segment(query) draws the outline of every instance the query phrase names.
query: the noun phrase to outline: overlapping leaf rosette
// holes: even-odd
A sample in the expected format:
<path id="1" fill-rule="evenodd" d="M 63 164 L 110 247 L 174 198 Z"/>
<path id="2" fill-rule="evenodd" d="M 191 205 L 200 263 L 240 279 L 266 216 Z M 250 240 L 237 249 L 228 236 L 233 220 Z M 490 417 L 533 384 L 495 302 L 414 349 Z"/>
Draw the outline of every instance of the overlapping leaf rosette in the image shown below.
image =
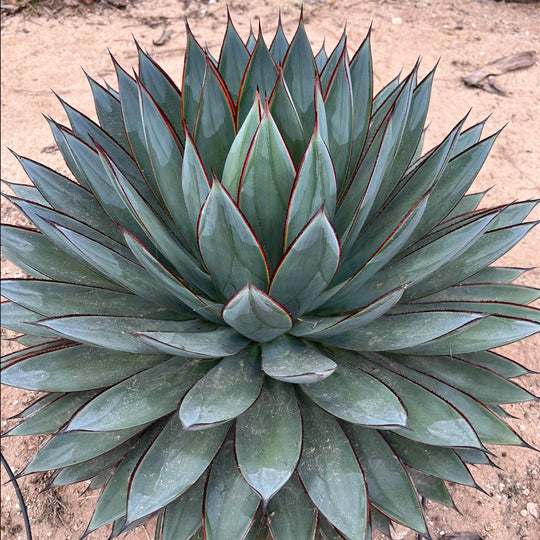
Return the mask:
<path id="1" fill-rule="evenodd" d="M 418 81 L 418 65 L 402 80 L 395 78 L 374 97 L 369 36 L 350 59 L 345 34 L 328 57 L 324 48 L 314 57 L 301 19 L 290 45 L 280 24 L 269 49 L 260 33 L 243 44 L 230 19 L 218 62 L 197 43 L 189 28 L 182 91 L 140 47 L 138 72 L 133 77 L 116 64 L 118 91 L 90 79 L 99 125 L 64 102 L 71 128 L 50 120 L 51 131 L 76 182 L 28 158 L 18 157 L 34 186 L 9 184 L 16 196 L 7 196 L 36 227 L 4 226 L 3 253 L 32 277 L 3 282 L 3 325 L 18 332 L 25 348 L 4 358 L 3 383 L 44 393 L 27 409 L 10 435 L 52 434 L 23 472 L 54 471 L 51 486 L 90 480 L 90 488 L 103 488 L 87 532 L 112 522 L 114 537 L 159 512 L 157 539 L 238 540 L 271 534 L 275 540 L 370 538 L 373 526 L 388 534 L 391 519 L 422 533 L 426 531 L 420 496 L 452 505 L 444 480 L 475 486 L 465 463 L 488 463 L 484 444 L 524 444 L 505 423 L 501 404 L 528 400 L 534 397 L 509 379 L 527 373 L 519 364 L 489 350 L 530 336 L 539 330 L 538 310 L 526 305 L 538 298 L 538 290 L 511 284 L 524 270 L 490 266 L 534 226 L 523 221 L 537 201 L 477 210 L 483 194 L 466 194 L 497 136 L 481 139 L 482 122 L 464 131 L 462 120 L 439 145 L 422 155 L 422 143 L 433 73 Z"/>

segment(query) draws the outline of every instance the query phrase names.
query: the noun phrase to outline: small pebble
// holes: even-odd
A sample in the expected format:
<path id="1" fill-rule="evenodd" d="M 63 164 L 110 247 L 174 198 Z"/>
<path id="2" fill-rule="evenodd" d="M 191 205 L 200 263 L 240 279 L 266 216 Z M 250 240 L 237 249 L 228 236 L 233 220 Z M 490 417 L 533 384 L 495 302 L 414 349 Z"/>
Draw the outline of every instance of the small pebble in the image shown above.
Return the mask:
<path id="1" fill-rule="evenodd" d="M 521 516 L 526 517 L 528 514 L 527 510 L 523 509 L 525 510 L 521 510 L 520 513 Z"/>
<path id="2" fill-rule="evenodd" d="M 394 24 L 398 25 L 402 23 L 402 19 L 398 17 L 394 17 L 392 20 L 392 24 Z"/>
<path id="3" fill-rule="evenodd" d="M 538 519 L 538 506 L 537 504 L 532 502 L 528 502 L 526 508 L 527 506 L 527 512 L 531 515 L 537 519 Z"/>

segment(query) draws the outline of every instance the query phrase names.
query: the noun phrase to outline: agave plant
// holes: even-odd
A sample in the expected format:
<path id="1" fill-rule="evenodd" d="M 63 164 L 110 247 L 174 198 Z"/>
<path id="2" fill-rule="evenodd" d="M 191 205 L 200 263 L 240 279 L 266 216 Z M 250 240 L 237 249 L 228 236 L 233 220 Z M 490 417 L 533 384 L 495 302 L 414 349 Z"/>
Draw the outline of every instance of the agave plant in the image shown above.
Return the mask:
<path id="1" fill-rule="evenodd" d="M 118 90 L 90 80 L 99 124 L 63 102 L 71 128 L 49 120 L 54 137 L 75 182 L 28 158 L 16 156 L 35 187 L 9 183 L 16 196 L 6 195 L 36 227 L 3 226 L 3 253 L 32 278 L 4 280 L 3 325 L 17 332 L 25 348 L 3 358 L 3 383 L 44 393 L 24 411 L 10 435 L 51 434 L 22 474 L 54 470 L 49 485 L 59 486 L 85 480 L 102 490 L 86 534 L 112 522 L 112 538 L 158 513 L 156 539 L 238 540 L 271 537 L 276 540 L 369 539 L 374 527 L 388 535 L 391 520 L 426 534 L 422 497 L 453 506 L 444 481 L 476 486 L 466 463 L 489 463 L 485 444 L 525 445 L 506 424 L 500 404 L 530 400 L 534 396 L 509 379 L 528 373 L 524 367 L 490 350 L 539 331 L 539 311 L 526 305 L 539 297 L 538 290 L 510 284 L 524 271 L 491 265 L 535 225 L 523 222 L 536 200 L 477 210 L 483 194 L 466 194 L 498 134 L 481 139 L 483 122 L 464 131 L 463 119 L 437 147 L 422 154 L 422 139 L 434 72 L 418 81 L 418 65 L 402 80 L 395 78 L 373 98 L 369 35 L 350 59 L 345 34 L 332 52 L 313 55 L 302 20 L 290 44 L 280 24 L 269 49 L 260 33 L 243 42 L 229 19 L 218 62 L 200 46 L 188 27 L 182 89 L 139 47 L 139 71 L 132 77 L 115 62 Z"/>

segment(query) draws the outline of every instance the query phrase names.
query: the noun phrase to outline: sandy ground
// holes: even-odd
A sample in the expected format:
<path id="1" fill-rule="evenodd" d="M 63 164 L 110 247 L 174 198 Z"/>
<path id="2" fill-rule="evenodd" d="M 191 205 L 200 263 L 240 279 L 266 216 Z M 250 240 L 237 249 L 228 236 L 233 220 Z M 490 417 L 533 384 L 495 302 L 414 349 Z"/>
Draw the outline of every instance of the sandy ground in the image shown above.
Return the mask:
<path id="1" fill-rule="evenodd" d="M 492 187 L 484 200 L 485 206 L 540 196 L 539 164 L 540 72 L 538 66 L 500 76 L 497 83 L 508 91 L 504 96 L 464 87 L 460 78 L 480 65 L 518 51 L 540 50 L 540 3 L 506 3 L 489 0 L 465 0 L 339 1 L 304 1 L 306 28 L 316 50 L 325 36 L 327 47 L 334 47 L 346 22 L 351 50 L 360 44 L 368 28 L 373 23 L 373 53 L 377 88 L 402 69 L 409 70 L 420 55 L 424 74 L 440 59 L 428 122 L 427 148 L 439 141 L 472 106 L 468 124 L 475 123 L 491 114 L 487 129 L 490 133 L 509 122 L 473 188 L 477 192 Z M 114 83 L 108 49 L 126 69 L 136 63 L 133 35 L 180 84 L 185 41 L 183 19 L 187 14 L 196 36 L 217 56 L 225 27 L 226 8 L 225 1 L 140 0 L 123 9 L 84 6 L 65 8 L 53 15 L 29 9 L 2 18 L 2 179 L 23 183 L 26 177 L 6 147 L 66 172 L 41 112 L 62 121 L 66 118 L 50 88 L 87 114 L 93 115 L 91 95 L 80 66 L 97 79 Z M 460 514 L 437 505 L 428 505 L 428 521 L 433 539 L 468 531 L 488 540 L 540 540 L 540 456 L 527 448 L 498 448 L 495 463 L 501 468 L 475 467 L 472 473 L 485 492 L 453 486 L 452 492 Z M 86 484 L 41 493 L 44 476 L 31 476 L 20 481 L 27 502 L 35 540 L 78 539 L 85 529 L 98 494 L 85 492 Z M 230 0 L 229 7 L 239 32 L 246 38 L 250 23 L 261 24 L 269 42 L 281 7 L 286 34 L 293 36 L 301 3 L 254 0 Z M 518 418 L 509 422 L 532 446 L 540 447 L 540 410 L 537 403 L 512 406 L 509 411 Z M 2 539 L 25 539 L 21 513 L 11 486 L 2 487 Z M 14 469 L 20 471 L 41 442 L 40 438 L 10 439 L 2 439 L 2 451 Z M 531 267 L 540 265 L 538 228 L 502 260 L 507 265 Z M 502 351 L 533 370 L 540 371 L 540 340 L 539 335 Z M 2 432 L 14 424 L 8 418 L 22 409 L 34 396 L 13 389 L 2 388 Z M 125 535 L 125 540 L 147 540 L 153 537 L 153 526 L 147 525 Z M 530 376 L 521 381 L 533 394 L 540 395 L 540 376 Z M 540 286 L 540 271 L 532 270 L 519 279 L 519 283 Z M 4 221 L 21 221 L 14 210 L 3 204 Z M 411 539 L 415 536 L 398 527 L 393 536 L 397 539 Z M 109 533 L 103 529 L 87 537 L 91 540 L 106 539 Z M 1 277 L 16 275 L 17 270 L 4 263 Z M 171 36 L 163 46 L 155 45 L 166 29 Z M 2 469 L 2 484 L 7 480 Z"/>

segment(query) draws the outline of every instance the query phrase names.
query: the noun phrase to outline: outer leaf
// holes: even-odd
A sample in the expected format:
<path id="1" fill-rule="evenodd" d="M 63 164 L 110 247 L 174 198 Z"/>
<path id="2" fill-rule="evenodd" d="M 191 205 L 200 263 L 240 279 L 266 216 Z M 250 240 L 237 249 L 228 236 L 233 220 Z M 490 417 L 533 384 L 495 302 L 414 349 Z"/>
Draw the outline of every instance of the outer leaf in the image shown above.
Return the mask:
<path id="1" fill-rule="evenodd" d="M 278 66 L 283 63 L 283 60 L 287 52 L 289 45 L 284 32 L 281 19 L 281 10 L 278 16 L 278 25 L 276 33 L 270 47 L 270 52 L 275 62 Z"/>
<path id="2" fill-rule="evenodd" d="M 225 160 L 235 136 L 236 129 L 235 122 L 235 112 L 233 103 L 226 85 L 211 61 L 207 57 L 206 64 L 206 69 L 198 111 L 194 135 L 194 139 L 209 177 L 213 172 L 216 176 L 221 177 Z"/>
<path id="3" fill-rule="evenodd" d="M 369 492 L 370 502 L 392 519 L 400 522 L 421 533 L 427 532 L 422 510 L 413 487 L 403 466 L 389 445 L 376 430 L 363 428 L 357 425 L 347 425 L 344 430 L 350 439 L 354 449 L 363 468 Z"/>
<path id="4" fill-rule="evenodd" d="M 266 107 L 265 112 L 254 138 L 243 171 L 239 191 L 239 206 L 259 239 L 268 258 L 270 268 L 274 269 L 282 255 L 284 224 L 286 219 L 288 203 L 295 175 L 294 167 L 284 142 L 275 123 Z"/>
<path id="5" fill-rule="evenodd" d="M 200 214 L 198 229 L 198 235 L 199 247 L 206 266 L 225 297 L 228 298 L 250 283 L 263 290 L 267 289 L 269 279 L 267 266 L 264 254 L 258 241 L 246 220 L 232 199 L 220 183 L 216 180 Z"/>
<path id="6" fill-rule="evenodd" d="M 291 94 L 291 96 L 305 132 L 310 133 L 314 123 L 315 113 L 313 101 L 316 68 L 310 44 L 306 34 L 304 25 L 301 18 L 296 33 L 290 45 L 283 63 L 283 75 Z"/>
<path id="7" fill-rule="evenodd" d="M 156 423 L 142 435 L 140 439 L 134 447 L 119 464 L 103 490 L 97 503 L 96 508 L 86 532 L 86 534 L 110 522 L 121 518 L 122 525 L 125 526 L 125 517 L 127 510 L 127 502 L 129 481 L 133 471 L 150 444 L 152 444 L 165 425 L 165 421 L 161 421 Z"/>
<path id="8" fill-rule="evenodd" d="M 75 344 L 65 344 L 28 354 L 28 356 L 2 370 L 2 383 L 8 385 L 34 390 L 58 392 L 75 392 L 112 385 L 138 372 L 158 364 L 166 360 L 169 356 L 163 355 L 139 355 Z"/>
<path id="9" fill-rule="evenodd" d="M 246 118 L 256 96 L 257 89 L 262 96 L 270 95 L 275 84 L 277 76 L 277 69 L 275 64 L 265 43 L 261 33 L 260 32 L 245 72 L 239 92 L 237 110 L 238 108 L 237 117 L 238 126 L 241 126 Z"/>
<path id="10" fill-rule="evenodd" d="M 193 538 L 202 525 L 202 512 L 204 492 L 204 488 L 206 481 L 206 475 L 203 475 L 189 490 L 176 500 L 165 507 L 161 528 L 158 535 L 159 540 L 189 540 Z"/>
<path id="11" fill-rule="evenodd" d="M 251 407 L 238 417 L 236 425 L 235 450 L 240 471 L 250 486 L 266 501 L 270 500 L 287 482 L 295 470 L 300 454 L 302 439 L 302 422 L 293 387 L 267 377 L 261 394 Z"/>
<path id="12" fill-rule="evenodd" d="M 417 469 L 446 480 L 463 484 L 474 487 L 475 483 L 468 470 L 452 449 L 422 444 L 416 441 L 413 442 L 390 432 L 386 432 L 384 436 L 391 445 L 393 449 L 402 461 L 408 465 Z"/>
<path id="13" fill-rule="evenodd" d="M 250 529 L 254 521 L 260 505 L 260 498 L 248 485 L 238 470 L 234 454 L 234 446 L 233 441 L 229 440 L 223 446 L 212 466 L 205 492 L 204 517 L 204 532 L 206 540 L 222 540 L 226 538 L 243 539 Z"/>
<path id="14" fill-rule="evenodd" d="M 337 368 L 330 376 L 323 381 L 313 384 L 302 385 L 303 391 L 319 406 L 334 416 L 356 424 L 361 424 L 369 426 L 407 426 L 407 412 L 394 392 L 375 378 L 343 361 L 338 361 L 342 357 L 347 358 L 348 352 L 335 350 L 328 355 L 337 362 Z"/>
<path id="15" fill-rule="evenodd" d="M 414 469 L 409 469 L 409 473 L 416 488 L 420 495 L 434 501 L 442 504 L 453 509 L 454 504 L 450 494 L 444 482 L 441 480 L 432 476 L 424 474 Z"/>
<path id="16" fill-rule="evenodd" d="M 506 378 L 520 376 L 529 373 L 527 369 L 515 362 L 499 354 L 489 351 L 479 351 L 472 353 L 459 355 L 464 360 L 491 370 Z"/>
<path id="17" fill-rule="evenodd" d="M 315 126 L 313 134 L 297 174 L 289 203 L 285 233 L 285 248 L 289 246 L 299 234 L 315 213 L 324 205 L 325 211 L 330 220 L 334 217 L 336 201 L 336 180 L 332 161 L 327 148 L 321 136 L 318 126 Z"/>
<path id="18" fill-rule="evenodd" d="M 335 362 L 317 350 L 304 344 L 299 340 L 287 335 L 277 337 L 271 341 L 262 345 L 263 371 L 272 378 L 285 382 L 301 384 L 306 383 L 316 383 L 331 375 L 337 367 Z"/>
<path id="19" fill-rule="evenodd" d="M 291 245 L 276 270 L 270 286 L 269 294 L 288 309 L 293 317 L 299 316 L 306 312 L 316 299 L 326 288 L 331 281 L 339 264 L 340 254 L 339 242 L 330 222 L 322 209 L 310 221 Z"/>
<path id="20" fill-rule="evenodd" d="M 241 414 L 254 403 L 260 392 L 263 380 L 260 365 L 260 354 L 257 348 L 252 346 L 237 354 L 223 359 L 220 363 L 197 382 L 187 393 L 183 399 L 179 411 L 180 419 L 184 428 L 191 429 L 201 429 L 230 420 Z"/>
<path id="21" fill-rule="evenodd" d="M 363 474 L 349 441 L 335 419 L 304 399 L 301 401 L 304 430 L 304 444 L 298 470 L 301 481 L 311 499 L 322 514 L 346 536 L 354 538 L 363 538 L 367 523 L 368 501 Z"/>
<path id="22" fill-rule="evenodd" d="M 174 357 L 169 360 L 135 375 L 101 393 L 78 412 L 67 426 L 67 430 L 72 431 L 82 430 L 87 431 L 104 431 L 125 429 L 152 421 L 162 417 L 175 410 L 186 392 L 197 381 L 209 370 L 212 364 L 200 360 L 188 361 L 179 357 Z"/>
<path id="23" fill-rule="evenodd" d="M 119 431 L 110 431 L 103 433 L 61 433 L 56 435 L 44 445 L 24 469 L 24 474 L 49 470 L 74 465 L 86 461 L 115 448 L 142 430 L 146 426 L 139 426 Z"/>
<path id="24" fill-rule="evenodd" d="M 380 380 L 391 388 L 401 399 L 408 413 L 408 423 L 409 429 L 396 428 L 392 430 L 406 438 L 417 441 L 438 446 L 456 446 L 481 448 L 481 444 L 476 434 L 467 421 L 455 408 L 436 396 L 433 392 L 398 375 L 378 365 L 374 366 L 365 357 L 357 360 L 355 364 Z M 437 428 L 442 422 L 446 430 L 441 430 Z M 375 357 L 369 355 L 370 359 Z"/>
<path id="25" fill-rule="evenodd" d="M 267 342 L 288 331 L 292 326 L 292 318 L 288 312 L 270 297 L 252 285 L 247 285 L 231 298 L 223 309 L 222 316 L 226 323 L 243 335 L 254 341 Z"/>
<path id="26" fill-rule="evenodd" d="M 297 540 L 311 540 L 314 538 L 317 526 L 317 512 L 305 492 L 296 475 L 293 475 L 289 480 L 268 503 L 267 508 L 268 521 L 271 529 L 272 537 L 276 540 L 287 540 L 294 538 Z"/>
<path id="27" fill-rule="evenodd" d="M 170 503 L 189 489 L 199 478 L 211 462 L 223 442 L 229 428 L 228 424 L 201 431 L 190 431 L 182 430 L 179 417 L 175 414 L 138 464 L 131 478 L 129 493 L 127 513 L 130 522 L 148 515 Z"/>
<path id="28" fill-rule="evenodd" d="M 67 422 L 76 411 L 94 397 L 97 392 L 94 390 L 90 391 L 65 394 L 52 402 L 5 434 L 10 436 L 48 434 L 54 433 L 59 429 Z"/>
<path id="29" fill-rule="evenodd" d="M 182 104 L 180 91 L 165 71 L 147 54 L 138 46 L 139 68 L 139 75 L 142 83 L 163 112 L 182 143 L 184 130 L 182 122 L 182 117 L 178 112 L 182 109 Z"/>
<path id="30" fill-rule="evenodd" d="M 244 73 L 250 58 L 250 56 L 245 46 L 237 32 L 228 12 L 227 28 L 220 53 L 219 64 L 219 71 L 231 95 L 232 99 L 236 102 Z"/>
<path id="31" fill-rule="evenodd" d="M 325 338 L 324 342 L 357 351 L 387 351 L 414 347 L 430 341 L 474 322 L 478 323 L 483 316 L 479 314 L 475 314 L 446 311 L 427 311 L 414 313 L 404 313 L 393 315 L 385 315 L 356 331 L 347 333 L 334 337 Z M 396 328 L 400 329 L 399 333 L 394 332 Z"/>

